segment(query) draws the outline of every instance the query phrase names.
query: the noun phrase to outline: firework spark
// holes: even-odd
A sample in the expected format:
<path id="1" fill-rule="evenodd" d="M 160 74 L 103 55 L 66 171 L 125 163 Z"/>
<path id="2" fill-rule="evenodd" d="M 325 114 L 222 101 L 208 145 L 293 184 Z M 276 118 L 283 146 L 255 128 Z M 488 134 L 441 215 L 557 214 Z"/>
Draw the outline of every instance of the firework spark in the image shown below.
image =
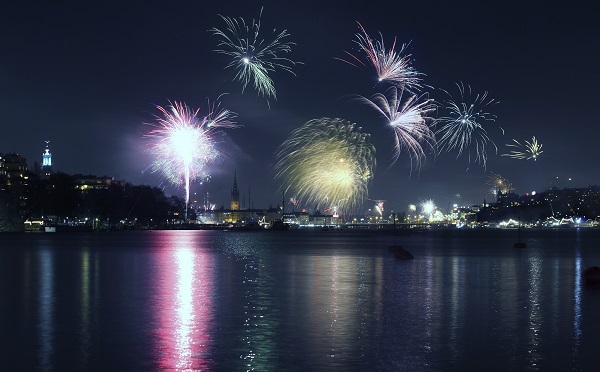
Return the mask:
<path id="1" fill-rule="evenodd" d="M 434 122 L 434 127 L 441 126 L 435 133 L 438 138 L 439 151 L 449 151 L 458 150 L 457 159 L 464 151 L 468 151 L 468 158 L 469 164 L 473 160 L 483 165 L 485 170 L 487 162 L 487 147 L 490 143 L 497 153 L 497 148 L 495 144 L 489 137 L 482 123 L 496 120 L 496 116 L 486 111 L 486 107 L 496 104 L 496 101 L 488 98 L 488 91 L 481 94 L 477 94 L 473 97 L 472 90 L 468 84 L 466 88 L 462 82 L 456 84 L 460 93 L 460 101 L 454 100 L 448 91 L 443 91 L 450 97 L 442 104 L 450 114 L 437 118 Z M 503 134 L 505 132 L 500 128 Z"/>
<path id="2" fill-rule="evenodd" d="M 421 77 L 422 73 L 417 72 L 414 68 L 410 66 L 411 62 L 410 55 L 405 53 L 408 44 L 402 44 L 397 52 L 396 49 L 396 39 L 395 37 L 390 49 L 386 50 L 385 44 L 382 35 L 380 34 L 381 40 L 373 41 L 361 24 L 357 22 L 361 31 L 356 34 L 357 40 L 353 41 L 358 44 L 360 52 L 366 53 L 368 61 L 375 68 L 379 81 L 387 81 L 401 88 L 405 88 L 410 91 L 421 89 Z M 358 68 L 359 64 L 366 67 L 367 66 L 360 58 L 349 52 L 344 51 L 350 58 L 350 60 L 335 58 Z"/>
<path id="3" fill-rule="evenodd" d="M 506 144 L 507 147 L 512 147 L 518 150 L 512 150 L 508 153 L 501 155 L 506 156 L 516 159 L 523 159 L 528 160 L 532 159 L 536 161 L 538 156 L 543 152 L 542 147 L 543 145 L 538 142 L 534 135 L 531 142 L 525 140 L 525 145 L 523 145 L 517 141 L 518 140 L 513 139 L 514 144 Z"/>
<path id="4" fill-rule="evenodd" d="M 154 128 L 144 136 L 149 139 L 149 150 L 156 158 L 152 165 L 152 171 L 161 173 L 172 183 L 176 185 L 184 184 L 185 188 L 186 210 L 189 202 L 189 191 L 190 181 L 198 178 L 203 180 L 209 177 L 206 167 L 219 156 L 214 137 L 220 128 L 232 128 L 237 126 L 233 121 L 235 114 L 227 110 L 219 109 L 219 105 L 213 105 L 211 111 L 204 117 L 198 117 L 199 110 L 192 111 L 185 103 L 174 102 L 167 108 L 156 106 L 163 116 L 156 116 L 156 124 L 151 124 Z"/>
<path id="5" fill-rule="evenodd" d="M 490 176 L 488 178 L 487 185 L 491 187 L 492 194 L 496 196 L 499 191 L 500 192 L 505 194 L 514 190 L 513 185 L 506 179 L 500 175 L 490 172 Z"/>
<path id="6" fill-rule="evenodd" d="M 225 68 L 234 68 L 238 71 L 233 79 L 242 82 L 242 92 L 251 81 L 259 95 L 276 98 L 276 91 L 272 79 L 268 74 L 279 69 L 295 74 L 292 69 L 299 62 L 295 62 L 288 58 L 283 57 L 279 55 L 290 53 L 294 43 L 286 40 L 290 36 L 286 30 L 279 32 L 273 31 L 272 39 L 265 39 L 260 32 L 262 11 L 262 7 L 258 20 L 254 19 L 250 22 L 246 22 L 243 18 L 233 18 L 220 15 L 227 27 L 223 29 L 213 28 L 209 30 L 220 39 L 216 52 L 230 56 L 231 60 Z"/>
<path id="7" fill-rule="evenodd" d="M 394 164 L 402 152 L 405 151 L 409 154 L 411 162 L 411 172 L 415 162 L 417 170 L 427 156 L 424 147 L 433 149 L 435 145 L 435 133 L 428 127 L 427 122 L 429 113 L 435 110 L 435 106 L 432 99 L 422 99 L 423 95 L 420 96 L 412 95 L 402 103 L 403 90 L 398 93 L 397 87 L 391 87 L 387 92 L 387 96 L 380 93 L 375 94 L 369 99 L 362 97 L 359 98 L 362 102 L 367 104 L 376 110 L 386 118 L 389 125 L 393 128 L 395 136 L 394 156 L 392 164 Z"/>
<path id="8" fill-rule="evenodd" d="M 275 166 L 276 178 L 286 185 L 286 193 L 289 189 L 306 205 L 316 205 L 324 210 L 328 208 L 348 212 L 355 210 L 367 195 L 369 183 L 373 176 L 375 165 L 375 147 L 368 142 L 370 135 L 360 132 L 360 128 L 342 119 L 323 118 L 310 120 L 301 127 L 293 131 L 276 153 L 277 161 Z"/>

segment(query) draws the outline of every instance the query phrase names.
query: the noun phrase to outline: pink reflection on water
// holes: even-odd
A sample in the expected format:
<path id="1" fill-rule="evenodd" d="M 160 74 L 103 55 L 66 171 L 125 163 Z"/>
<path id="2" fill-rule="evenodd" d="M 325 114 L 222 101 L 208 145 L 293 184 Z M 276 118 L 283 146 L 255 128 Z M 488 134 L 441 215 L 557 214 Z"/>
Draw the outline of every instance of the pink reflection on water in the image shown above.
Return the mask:
<path id="1" fill-rule="evenodd" d="M 157 244 L 160 248 L 157 258 L 157 271 L 155 300 L 153 304 L 157 325 L 154 331 L 156 343 L 155 357 L 158 368 L 162 370 L 204 370 L 210 368 L 212 361 L 210 353 L 212 342 L 210 330 L 213 320 L 213 308 L 212 299 L 213 277 L 212 256 L 208 251 L 201 231 L 164 231 L 157 235 Z"/>

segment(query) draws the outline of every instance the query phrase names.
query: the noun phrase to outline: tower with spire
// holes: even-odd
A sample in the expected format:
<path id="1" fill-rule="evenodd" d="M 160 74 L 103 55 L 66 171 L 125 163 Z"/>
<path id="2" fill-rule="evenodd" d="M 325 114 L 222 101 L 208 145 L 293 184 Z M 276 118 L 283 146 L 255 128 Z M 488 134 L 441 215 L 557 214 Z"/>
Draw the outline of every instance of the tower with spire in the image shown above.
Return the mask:
<path id="1" fill-rule="evenodd" d="M 51 141 L 45 141 L 46 145 L 45 151 L 44 152 L 42 156 L 42 175 L 48 177 L 46 176 L 50 176 L 53 172 L 52 163 L 52 156 L 49 149 L 49 142 Z"/>
<path id="2" fill-rule="evenodd" d="M 237 184 L 237 172 L 235 172 L 234 175 L 234 180 L 233 187 L 231 193 L 231 201 L 230 208 L 232 211 L 236 210 L 234 211 L 240 210 L 239 192 Z"/>

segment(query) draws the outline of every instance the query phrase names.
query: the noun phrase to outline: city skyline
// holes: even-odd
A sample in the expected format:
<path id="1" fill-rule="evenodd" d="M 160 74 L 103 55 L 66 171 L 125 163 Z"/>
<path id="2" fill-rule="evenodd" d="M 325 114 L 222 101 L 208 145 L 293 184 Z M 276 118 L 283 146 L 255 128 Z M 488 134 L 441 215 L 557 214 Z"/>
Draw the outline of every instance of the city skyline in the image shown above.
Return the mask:
<path id="1" fill-rule="evenodd" d="M 0 61 L 0 95 L 4 114 L 0 152 L 19 154 L 41 164 L 44 141 L 50 140 L 55 170 L 70 173 L 105 175 L 133 183 L 164 187 L 168 193 L 183 196 L 182 188 L 171 187 L 162 176 L 148 171 L 154 159 L 145 151 L 143 137 L 157 113 L 155 106 L 179 100 L 194 108 L 207 109 L 207 101 L 221 96 L 222 106 L 236 113 L 240 128 L 225 133 L 220 161 L 211 167 L 209 182 L 192 184 L 191 192 L 209 192 L 215 199 L 227 204 L 234 172 L 242 194 L 250 188 L 254 205 L 267 206 L 281 201 L 281 190 L 274 180 L 275 152 L 292 131 L 312 119 L 328 117 L 346 119 L 369 133 L 377 151 L 377 167 L 369 187 L 368 199 L 386 199 L 386 209 L 405 210 L 408 204 L 431 199 L 444 206 L 459 193 L 465 204 L 478 204 L 490 196 L 486 182 L 492 171 L 510 180 L 518 194 L 551 187 L 581 187 L 600 183 L 600 175 L 592 171 L 596 165 L 594 148 L 597 129 L 588 109 L 597 101 L 600 75 L 596 67 L 600 61 L 599 32 L 590 8 L 561 8 L 546 4 L 442 4 L 426 6 L 402 3 L 384 11 L 375 7 L 268 3 L 257 5 L 241 3 L 198 5 L 190 2 L 181 7 L 166 7 L 154 1 L 139 7 L 132 4 L 75 5 L 60 7 L 39 3 L 35 6 L 14 3 L 5 6 L 1 37 L 6 56 Z M 499 102 L 489 109 L 497 118 L 486 127 L 499 152 L 489 151 L 486 166 L 467 160 L 466 154 L 447 153 L 429 154 L 421 169 L 411 171 L 410 160 L 405 152 L 393 163 L 393 138 L 383 119 L 367 107 L 353 101 L 356 95 L 367 97 L 386 91 L 369 68 L 356 68 L 335 59 L 344 57 L 344 50 L 354 51 L 358 20 L 373 37 L 406 45 L 415 69 L 424 74 L 422 92 L 442 101 L 441 89 L 451 91 L 459 81 Z M 248 87 L 243 91 L 222 55 L 215 52 L 218 41 L 208 30 L 223 24 L 219 16 L 257 18 L 263 4 L 262 29 L 287 30 L 294 45 L 290 54 L 297 62 L 294 75 L 278 70 L 272 75 L 278 99 L 267 99 Z M 536 161 L 500 157 L 513 149 L 504 145 L 528 140 L 535 136 L 545 148 Z"/>
<path id="2" fill-rule="evenodd" d="M 482 203 L 460 204 L 461 200 L 459 196 L 445 205 L 437 205 L 434 199 L 421 200 L 418 206 L 414 204 L 408 204 L 405 209 L 388 209 L 384 200 L 367 199 L 364 210 L 342 213 L 347 216 L 371 215 L 389 216 L 395 213 L 414 213 L 426 215 L 428 214 L 448 212 L 453 208 L 462 208 L 466 209 L 492 206 L 501 203 L 501 199 L 512 198 L 522 198 L 527 201 L 537 199 L 542 195 L 559 191 L 570 192 L 586 191 L 597 189 L 600 185 L 593 185 L 581 186 L 568 184 L 568 187 L 560 188 L 556 186 L 543 190 L 528 192 L 522 194 L 516 193 L 514 187 L 510 182 L 499 175 L 492 173 L 487 183 L 492 199 L 484 198 Z M 212 200 L 209 191 L 198 193 L 194 192 L 189 201 L 189 210 L 224 210 L 228 211 L 245 210 L 269 210 L 283 207 L 285 211 L 303 212 L 307 214 L 316 213 L 316 215 L 327 214 L 337 215 L 337 206 L 320 208 L 318 204 L 312 209 L 307 205 L 299 205 L 298 199 L 289 198 L 283 193 L 281 197 L 275 204 L 257 206 L 251 198 L 251 190 L 247 188 L 247 194 L 242 192 L 240 201 L 240 192 L 237 185 L 237 172 L 234 172 L 232 185 L 228 200 Z M 5 174 L 6 158 L 11 158 L 10 165 L 14 173 L 16 164 L 22 164 L 21 172 L 27 170 L 43 178 L 49 178 L 54 172 L 52 165 L 52 157 L 49 145 L 49 141 L 45 141 L 46 146 L 42 156 L 42 163 L 34 162 L 30 165 L 27 159 L 16 153 L 7 154 L 0 152 L 0 175 Z M 105 180 L 112 180 L 123 185 L 129 181 L 116 179 L 112 177 L 87 173 L 77 174 L 64 173 L 81 180 L 98 179 L 101 184 Z M 177 194 L 173 194 L 183 200 L 184 196 Z"/>

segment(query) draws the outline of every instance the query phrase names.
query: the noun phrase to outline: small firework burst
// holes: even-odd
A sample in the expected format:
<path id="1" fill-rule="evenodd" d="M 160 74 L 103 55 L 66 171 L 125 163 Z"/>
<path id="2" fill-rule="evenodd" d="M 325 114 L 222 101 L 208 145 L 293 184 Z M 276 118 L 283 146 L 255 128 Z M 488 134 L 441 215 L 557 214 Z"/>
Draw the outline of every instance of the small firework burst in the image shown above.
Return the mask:
<path id="1" fill-rule="evenodd" d="M 403 151 L 407 152 L 410 158 L 412 171 L 414 163 L 419 169 L 426 156 L 426 150 L 429 149 L 433 150 L 435 143 L 435 135 L 426 122 L 431 118 L 427 115 L 436 109 L 432 99 L 428 99 L 425 95 L 417 96 L 412 94 L 403 102 L 404 89 L 399 91 L 396 87 L 391 87 L 386 93 L 386 95 L 380 93 L 373 95 L 370 100 L 364 97 L 360 97 L 361 102 L 368 104 L 386 118 L 389 126 L 394 130 L 394 156 L 392 164 L 395 163 L 398 158 Z"/>
<path id="2" fill-rule="evenodd" d="M 380 40 L 373 40 L 367 33 L 363 26 L 357 22 L 361 32 L 356 34 L 357 40 L 353 41 L 359 46 L 359 52 L 366 54 L 368 62 L 374 67 L 377 73 L 378 81 L 386 81 L 400 88 L 406 89 L 410 91 L 420 90 L 422 88 L 421 83 L 423 74 L 416 71 L 411 65 L 411 54 L 406 54 L 407 44 L 402 44 L 396 52 L 397 43 L 395 38 L 390 48 L 387 50 L 382 35 Z M 367 66 L 360 58 L 350 52 L 344 51 L 351 58 L 348 60 L 339 58 L 335 58 L 356 67 L 363 66 Z"/>
<path id="3" fill-rule="evenodd" d="M 505 178 L 498 174 L 491 172 L 490 171 L 490 175 L 486 184 L 491 187 L 491 191 L 493 195 L 497 195 L 498 192 L 505 194 L 514 190 L 512 183 Z"/>
<path id="4" fill-rule="evenodd" d="M 506 144 L 507 147 L 516 148 L 516 150 L 512 150 L 508 153 L 501 155 L 517 159 L 521 159 L 528 160 L 533 159 L 535 162 L 539 156 L 543 153 L 542 146 L 533 135 L 531 142 L 526 140 L 524 145 L 523 145 L 515 139 L 512 139 L 514 143 L 510 144 Z"/>
<path id="5" fill-rule="evenodd" d="M 491 144 L 497 153 L 497 148 L 493 140 L 491 140 L 483 124 L 495 121 L 496 116 L 487 111 L 487 107 L 494 105 L 498 102 L 488 98 L 488 92 L 473 95 L 470 85 L 465 86 L 462 82 L 456 84 L 460 94 L 459 100 L 455 99 L 444 89 L 449 98 L 442 103 L 442 107 L 448 112 L 435 120 L 433 126 L 437 128 L 435 133 L 438 140 L 439 151 L 458 151 L 457 158 L 467 151 L 469 164 L 473 161 L 481 163 L 485 170 L 487 163 L 487 147 Z M 504 130 L 500 128 L 503 134 Z"/>
<path id="6" fill-rule="evenodd" d="M 271 38 L 265 38 L 262 34 L 260 29 L 261 25 L 262 7 L 258 20 L 254 19 L 250 22 L 246 22 L 243 18 L 233 18 L 220 15 L 227 26 L 223 29 L 213 28 L 209 30 L 220 39 L 216 52 L 229 56 L 231 60 L 225 68 L 234 68 L 238 71 L 234 78 L 242 83 L 242 92 L 251 81 L 259 95 L 276 98 L 276 90 L 272 79 L 269 74 L 279 69 L 295 74 L 292 69 L 298 62 L 282 56 L 290 53 L 295 43 L 288 41 L 289 35 L 286 29 L 278 32 L 274 29 Z"/>

